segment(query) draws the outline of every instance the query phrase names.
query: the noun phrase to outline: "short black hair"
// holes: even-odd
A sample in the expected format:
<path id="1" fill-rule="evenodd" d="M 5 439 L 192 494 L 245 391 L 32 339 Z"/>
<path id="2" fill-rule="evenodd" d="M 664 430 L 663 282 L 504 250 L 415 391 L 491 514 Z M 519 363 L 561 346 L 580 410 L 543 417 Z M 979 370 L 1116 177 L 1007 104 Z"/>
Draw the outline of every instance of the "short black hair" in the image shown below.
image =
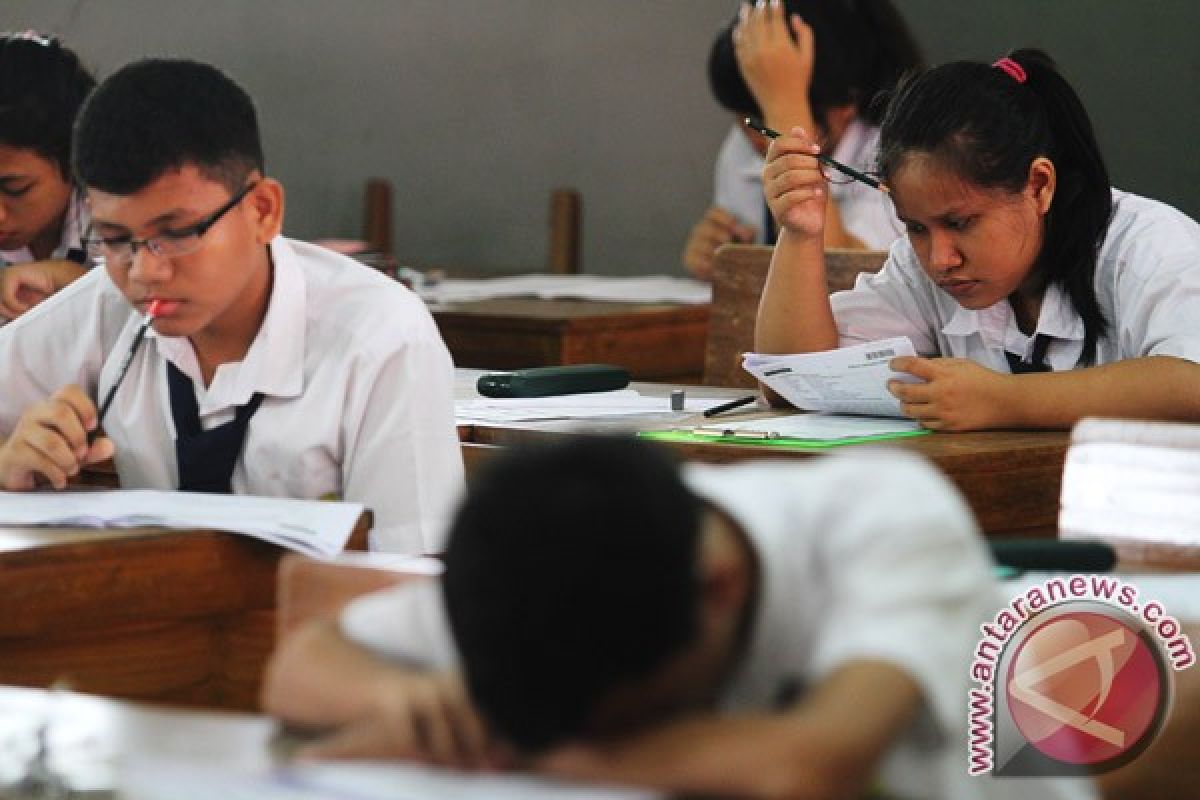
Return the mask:
<path id="1" fill-rule="evenodd" d="M 815 52 L 809 100 L 815 121 L 824 126 L 828 110 L 854 103 L 859 117 L 870 124 L 877 124 L 884 108 L 876 100 L 880 93 L 891 89 L 905 72 L 923 67 L 923 58 L 917 41 L 890 0 L 784 0 L 786 15 L 798 14 L 813 31 Z M 731 36 L 738 20 L 737 15 L 719 32 L 710 50 L 708 69 L 710 86 L 719 104 L 736 115 L 761 117 L 762 113 L 738 66 Z"/>
<path id="2" fill-rule="evenodd" d="M 470 695 L 488 723 L 499 735 L 526 752 L 536 752 L 584 733 L 599 702 L 615 687 L 646 676 L 697 638 L 699 630 L 699 536 L 702 502 L 684 486 L 675 463 L 656 447 L 630 438 L 590 436 L 506 453 L 487 463 L 473 482 L 452 527 L 446 552 L 443 582 L 446 608 Z"/>
<path id="3" fill-rule="evenodd" d="M 61 45 L 57 39 L 32 33 L 0 33 L 0 143 L 14 148 L 31 150 L 47 160 L 57 164 L 64 178 L 71 178 L 71 142 L 72 128 L 80 107 L 96 82 L 73 51 Z"/>
<path id="4" fill-rule="evenodd" d="M 233 193 L 241 189 L 250 173 L 265 169 L 255 107 L 247 93 L 215 67 L 189 60 L 147 59 L 128 64 L 102 82 L 85 104 L 74 132 L 75 171 L 82 185 L 118 195 L 130 195 L 144 188 L 166 172 L 193 165 L 206 177 L 221 183 Z"/>

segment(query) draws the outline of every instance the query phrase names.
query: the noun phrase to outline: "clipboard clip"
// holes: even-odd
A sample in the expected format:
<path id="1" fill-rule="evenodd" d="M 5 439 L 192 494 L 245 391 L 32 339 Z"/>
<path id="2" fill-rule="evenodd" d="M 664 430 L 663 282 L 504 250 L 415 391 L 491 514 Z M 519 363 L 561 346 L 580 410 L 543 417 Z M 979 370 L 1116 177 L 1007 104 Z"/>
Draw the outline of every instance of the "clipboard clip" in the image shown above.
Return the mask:
<path id="1" fill-rule="evenodd" d="M 693 435 L 702 437 L 719 438 L 725 437 L 755 440 L 766 440 L 778 437 L 773 432 L 762 430 L 728 429 L 715 426 L 701 426 L 689 430 Z"/>

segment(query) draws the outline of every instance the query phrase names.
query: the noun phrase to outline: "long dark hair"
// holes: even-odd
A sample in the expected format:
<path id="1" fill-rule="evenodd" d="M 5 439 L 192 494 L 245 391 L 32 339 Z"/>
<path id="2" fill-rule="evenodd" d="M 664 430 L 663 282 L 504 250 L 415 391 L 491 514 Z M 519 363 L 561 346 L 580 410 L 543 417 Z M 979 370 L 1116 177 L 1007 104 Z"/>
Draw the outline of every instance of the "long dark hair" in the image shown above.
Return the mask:
<path id="1" fill-rule="evenodd" d="M 1086 327 L 1082 363 L 1094 362 L 1097 341 L 1109 325 L 1100 308 L 1094 286 L 1096 260 L 1113 212 L 1110 179 L 1088 116 L 1080 100 L 1047 54 L 1037 49 L 1021 49 L 1007 56 L 1015 63 L 1017 75 L 988 64 L 963 61 L 946 64 L 907 79 L 896 88 L 881 125 L 880 169 L 886 181 L 912 151 L 930 154 L 964 180 L 982 187 L 1019 192 L 1026 184 L 1033 159 L 1046 156 L 1056 167 L 1057 190 L 1046 218 L 1043 244 L 1031 274 L 1041 290 L 1054 283 L 1064 290 Z"/>
<path id="2" fill-rule="evenodd" d="M 813 31 L 815 46 L 813 73 L 809 91 L 809 99 L 815 121 L 823 126 L 829 109 L 856 104 L 858 116 L 870 125 L 878 124 L 884 107 L 875 98 L 893 87 L 903 74 L 924 66 L 919 45 L 890 0 L 785 0 L 785 14 L 800 14 Z M 732 41 L 732 32 L 737 23 L 736 15 L 718 34 L 711 48 L 708 65 L 710 86 L 719 104 L 736 114 L 761 117 L 761 111 L 738 67 Z"/>

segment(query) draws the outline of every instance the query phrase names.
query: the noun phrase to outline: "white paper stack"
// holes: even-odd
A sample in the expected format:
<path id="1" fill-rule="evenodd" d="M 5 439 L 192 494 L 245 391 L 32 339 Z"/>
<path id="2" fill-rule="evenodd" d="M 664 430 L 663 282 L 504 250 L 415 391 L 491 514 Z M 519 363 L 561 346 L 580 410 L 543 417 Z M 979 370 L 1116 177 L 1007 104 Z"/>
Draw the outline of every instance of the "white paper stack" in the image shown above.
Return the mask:
<path id="1" fill-rule="evenodd" d="M 480 423 L 498 423 L 528 421 L 569 419 L 592 419 L 654 414 L 672 414 L 669 398 L 643 396 L 633 388 L 612 391 L 526 398 L 498 398 L 476 397 L 456 402 L 455 415 L 457 424 Z M 683 411 L 690 413 L 699 412 L 721 402 L 721 398 L 706 397 L 686 397 Z"/>
<path id="2" fill-rule="evenodd" d="M 1059 523 L 1061 537 L 1137 540 L 1188 546 L 1200 545 L 1200 425 L 1174 423 L 1085 418 L 1074 428 L 1064 470 Z"/>
<path id="3" fill-rule="evenodd" d="M 113 528 L 154 527 L 194 530 L 216 530 L 247 535 L 318 558 L 328 558 L 342 552 L 364 508 L 360 503 L 308 501 L 283 498 L 149 490 L 77 492 L 0 492 L 0 525 L 17 526 Z"/>
<path id="4" fill-rule="evenodd" d="M 454 303 L 513 297 L 537 297 L 545 299 L 571 299 L 614 302 L 693 304 L 703 304 L 711 301 L 712 289 L 710 284 L 689 279 L 662 275 L 623 277 L 592 275 L 561 275 L 531 274 L 510 277 L 476 280 L 447 280 L 419 288 L 419 295 L 431 306 L 442 306 Z"/>

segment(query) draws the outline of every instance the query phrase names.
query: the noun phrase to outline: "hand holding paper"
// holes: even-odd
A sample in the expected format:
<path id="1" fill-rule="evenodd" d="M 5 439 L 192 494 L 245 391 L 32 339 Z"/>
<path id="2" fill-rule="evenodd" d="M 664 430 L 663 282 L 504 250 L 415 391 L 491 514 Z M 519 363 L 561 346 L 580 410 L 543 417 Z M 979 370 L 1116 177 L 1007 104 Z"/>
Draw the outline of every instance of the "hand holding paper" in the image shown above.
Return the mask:
<path id="1" fill-rule="evenodd" d="M 888 389 L 888 381 L 919 382 L 918 378 L 906 373 L 894 372 L 889 365 L 893 358 L 916 355 L 910 340 L 905 336 L 825 352 L 785 355 L 745 354 L 743 362 L 744 368 L 798 409 L 850 414 L 896 417 L 904 417 L 900 402 Z"/>

